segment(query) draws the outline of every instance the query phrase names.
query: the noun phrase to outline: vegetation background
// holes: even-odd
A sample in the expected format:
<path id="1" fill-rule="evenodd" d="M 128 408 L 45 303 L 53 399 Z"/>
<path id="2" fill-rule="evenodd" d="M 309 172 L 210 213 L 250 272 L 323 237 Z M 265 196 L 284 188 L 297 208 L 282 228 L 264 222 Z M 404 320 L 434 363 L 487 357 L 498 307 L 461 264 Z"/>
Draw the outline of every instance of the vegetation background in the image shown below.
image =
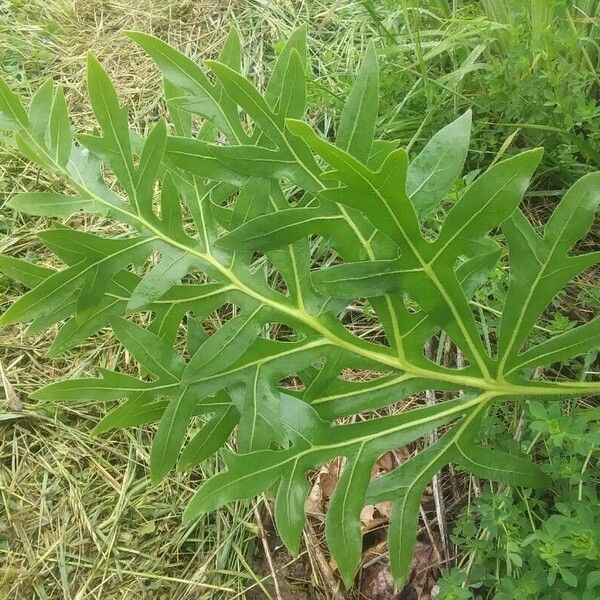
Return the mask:
<path id="1" fill-rule="evenodd" d="M 449 470 L 437 481 L 444 510 L 434 504 L 435 488 L 423 500 L 423 530 L 409 587 L 396 594 L 385 567 L 385 545 L 379 532 L 386 524 L 385 506 L 365 515 L 365 565 L 353 591 L 343 593 L 321 542 L 320 511 L 337 473 L 335 464 L 314 476 L 313 514 L 302 554 L 295 560 L 280 550 L 269 517 L 268 502 L 238 503 L 190 528 L 182 526 L 180 516 L 199 479 L 217 469 L 218 455 L 191 475 L 177 474 L 153 488 L 146 473 L 152 428 L 120 431 L 94 439 L 86 434 L 105 413 L 99 406 L 41 406 L 28 403 L 27 395 L 45 381 L 92 374 L 97 366 L 130 365 L 126 351 L 103 333 L 56 360 L 44 357 L 53 334 L 31 335 L 14 326 L 0 333 L 0 480 L 0 598 L 101 599 L 365 598 L 514 599 L 583 598 L 584 591 L 600 584 L 599 435 L 576 418 L 577 405 L 531 406 L 526 414 L 504 410 L 489 422 L 489 436 L 502 423 L 513 426 L 514 440 L 540 460 L 555 477 L 552 491 L 542 494 L 487 485 Z M 113 75 L 122 100 L 131 107 L 131 122 L 142 129 L 164 112 L 159 94 L 161 79 L 151 63 L 122 33 L 129 28 L 153 33 L 199 60 L 215 56 L 230 26 L 239 28 L 246 47 L 246 69 L 260 85 L 290 31 L 306 22 L 315 79 L 310 88 L 311 118 L 326 135 L 334 126 L 367 42 L 374 40 L 382 66 L 382 99 L 378 133 L 417 151 L 431 134 L 472 105 L 475 125 L 466 181 L 500 157 L 526 147 L 545 146 L 545 159 L 526 200 L 530 219 L 540 224 L 559 195 L 579 176 L 600 168 L 600 0 L 221 0 L 0 0 L 0 68 L 11 84 L 27 95 L 49 77 L 64 83 L 77 130 L 94 127 L 85 95 L 85 53 L 93 51 Z M 35 238 L 47 221 L 18 215 L 1 206 L 16 191 L 42 190 L 51 182 L 3 145 L 0 150 L 0 251 L 46 265 L 50 259 Z M 590 319 L 600 309 L 599 271 L 588 273 L 558 299 L 539 328 L 546 336 Z M 482 310 L 492 315 L 502 306 L 503 290 L 493 284 L 477 298 Z M 563 367 L 583 379 L 600 371 L 596 353 Z M 367 306 L 352 311 L 352 326 L 363 336 L 377 335 Z M 0 275 L 0 300 L 5 307 L 23 290 Z M 100 219 L 75 216 L 78 228 L 93 231 L 115 226 Z M 600 249 L 599 226 L 586 243 Z"/>

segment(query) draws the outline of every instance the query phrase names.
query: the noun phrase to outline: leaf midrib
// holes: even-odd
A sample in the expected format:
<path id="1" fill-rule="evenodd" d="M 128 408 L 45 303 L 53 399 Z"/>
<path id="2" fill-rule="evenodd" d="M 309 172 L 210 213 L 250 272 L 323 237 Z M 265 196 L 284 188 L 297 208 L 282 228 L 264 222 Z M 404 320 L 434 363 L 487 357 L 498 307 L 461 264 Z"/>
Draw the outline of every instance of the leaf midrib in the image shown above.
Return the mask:
<path id="1" fill-rule="evenodd" d="M 521 326 L 534 293 L 540 281 L 543 277 L 549 267 L 554 261 L 556 248 L 561 240 L 558 235 L 547 253 L 546 258 L 542 264 L 539 260 L 541 266 L 533 282 L 529 287 L 528 293 L 520 309 L 518 318 L 512 332 L 505 350 L 499 358 L 498 372 L 502 377 L 507 361 L 511 358 L 513 351 L 513 347 L 520 332 Z M 513 373 L 510 370 L 506 375 Z"/>
<path id="2" fill-rule="evenodd" d="M 358 169 L 353 158 L 342 151 L 342 153 L 336 153 L 338 159 L 350 170 L 363 181 L 364 181 L 385 208 L 387 212 L 394 222 L 398 231 L 406 243 L 413 255 L 421 265 L 422 269 L 435 285 L 454 316 L 457 324 L 463 334 L 471 352 L 483 376 L 486 380 L 490 379 L 490 374 L 486 364 L 475 343 L 465 326 L 452 298 L 447 293 L 444 287 L 434 271 L 432 262 L 425 259 L 406 232 L 405 229 L 390 206 L 387 200 L 377 187 L 366 174 L 365 171 L 369 173 L 376 174 L 366 168 L 362 169 Z"/>

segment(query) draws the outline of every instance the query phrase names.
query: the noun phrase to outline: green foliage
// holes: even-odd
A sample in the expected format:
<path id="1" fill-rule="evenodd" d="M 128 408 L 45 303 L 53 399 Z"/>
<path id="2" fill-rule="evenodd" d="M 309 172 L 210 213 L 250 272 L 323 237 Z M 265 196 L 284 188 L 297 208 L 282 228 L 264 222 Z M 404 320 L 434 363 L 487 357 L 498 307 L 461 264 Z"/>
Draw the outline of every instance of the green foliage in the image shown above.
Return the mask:
<path id="1" fill-rule="evenodd" d="M 475 152 L 468 161 L 471 168 L 482 168 L 505 140 L 510 142 L 509 153 L 536 144 L 552 150 L 543 159 L 541 189 L 558 189 L 600 165 L 598 117 L 600 113 L 599 94 L 600 90 L 597 16 L 600 6 L 596 0 L 534 0 L 527 2 L 508 0 L 491 0 L 479 2 L 431 2 L 426 6 L 413 0 L 378 2 L 363 0 L 363 18 L 371 22 L 373 40 L 386 51 L 382 68 L 382 107 L 386 130 L 405 139 L 420 138 L 422 132 L 433 131 L 447 121 L 448 112 L 472 106 L 478 115 L 472 142 Z M 399 104 L 403 107 L 402 118 L 393 118 Z M 424 129 L 420 115 L 426 115 Z"/>
<path id="2" fill-rule="evenodd" d="M 64 321 L 50 351 L 58 355 L 107 325 L 140 366 L 142 377 L 101 369 L 100 377 L 51 383 L 33 395 L 40 400 L 109 402 L 125 398 L 97 427 L 97 432 L 160 421 L 151 452 L 151 478 L 157 483 L 174 467 L 190 469 L 220 447 L 236 428 L 238 453 L 225 453 L 226 469 L 202 484 L 183 515 L 190 522 L 228 502 L 277 488 L 275 515 L 280 536 L 292 551 L 298 551 L 309 487 L 305 472 L 340 456 L 346 463 L 329 507 L 326 526 L 327 542 L 346 585 L 351 583 L 361 558 L 360 512 L 365 503 L 390 499 L 394 506 L 390 526 L 390 561 L 397 580 L 402 581 L 410 564 L 422 492 L 433 475 L 450 461 L 478 476 L 532 488 L 547 486 L 551 478 L 525 456 L 481 443 L 478 431 L 490 407 L 518 398 L 534 400 L 544 406 L 556 400 L 598 393 L 600 383 L 533 381 L 532 369 L 583 354 L 597 346 L 600 335 L 598 318 L 535 345 L 527 342 L 540 314 L 566 283 L 598 260 L 599 253 L 575 254 L 571 248 L 587 233 L 600 199 L 600 174 L 586 175 L 567 193 L 540 236 L 518 207 L 542 155 L 536 149 L 497 163 L 464 187 L 437 230 L 425 218 L 446 200 L 462 170 L 469 140 L 470 112 L 438 132 L 413 161 L 397 144 L 375 139 L 377 63 L 373 48 L 368 52 L 342 114 L 336 142 L 325 139 L 302 120 L 308 69 L 304 31 L 299 29 L 282 50 L 264 95 L 239 72 L 241 45 L 235 33 L 230 34 L 219 61 L 208 61 L 209 73 L 160 40 L 141 33 L 129 34 L 155 61 L 164 76 L 169 122 L 158 121 L 145 137 L 133 133 L 108 76 L 93 56 L 88 60 L 88 91 L 100 130 L 73 137 L 61 89 L 46 83 L 26 107 L 4 83 L 0 83 L 1 122 L 12 131 L 20 153 L 68 183 L 74 194 L 15 195 L 10 204 L 22 211 L 61 217 L 78 210 L 104 215 L 127 226 L 129 233 L 109 239 L 58 226 L 41 234 L 42 241 L 66 266 L 58 270 L 36 267 L 18 258 L 2 257 L 1 269 L 31 289 L 0 317 L 1 325 L 29 321 L 34 332 Z M 500 247 L 489 235 L 500 227 L 508 244 L 511 261 L 508 293 L 497 333 L 497 351 L 489 351 L 471 300 L 499 259 Z M 344 327 L 340 317 L 350 301 L 367 297 L 387 335 L 385 343 L 366 342 Z M 370 482 L 371 467 L 381 454 L 419 439 L 436 428 L 444 428 L 439 440 L 385 476 Z M 340 424 L 340 418 L 381 409 L 428 388 L 446 393 L 439 403 Z M 423 347 L 443 330 L 467 358 L 465 368 L 443 367 L 425 357 Z M 223 305 L 234 305 L 233 317 L 209 336 L 197 325 Z M 312 262 L 309 239 L 320 235 L 338 264 L 326 266 Z M 361 384 L 340 376 L 344 369 L 368 369 L 379 376 Z M 283 324 L 293 332 L 285 342 L 268 337 L 273 324 Z M 213 415 L 191 441 L 186 435 L 197 415 Z M 281 381 L 297 374 L 305 390 L 291 392 Z M 279 276 L 267 277 L 255 264 L 261 255 Z M 136 317 L 141 311 L 152 316 L 147 327 Z M 182 328 L 188 336 L 185 350 L 178 342 Z"/>
<path id="3" fill-rule="evenodd" d="M 465 509 L 454 529 L 452 538 L 469 559 L 470 568 L 461 570 L 457 568 L 445 574 L 438 582 L 441 589 L 440 598 L 469 598 L 503 600 L 522 598 L 529 600 L 549 599 L 592 600 L 600 596 L 600 508 L 597 492 L 600 475 L 597 453 L 600 443 L 597 427 L 589 421 L 598 417 L 597 411 L 577 412 L 561 409 L 560 403 L 545 405 L 531 401 L 527 418 L 530 422 L 523 444 L 537 454 L 547 472 L 553 476 L 553 495 L 543 491 L 525 490 L 519 493 L 509 489 L 501 494 L 485 492 Z"/>

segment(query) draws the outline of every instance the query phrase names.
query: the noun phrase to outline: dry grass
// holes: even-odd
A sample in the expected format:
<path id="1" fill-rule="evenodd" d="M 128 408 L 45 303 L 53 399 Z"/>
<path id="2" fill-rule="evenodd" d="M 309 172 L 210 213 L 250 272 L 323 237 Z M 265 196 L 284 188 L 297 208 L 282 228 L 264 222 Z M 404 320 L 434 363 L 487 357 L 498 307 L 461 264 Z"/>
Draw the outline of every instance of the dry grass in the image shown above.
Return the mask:
<path id="1" fill-rule="evenodd" d="M 49 76 L 65 85 L 73 119 L 79 128 L 89 128 L 94 124 L 85 91 L 85 57 L 88 52 L 94 53 L 109 69 L 122 100 L 132 108 L 132 122 L 143 125 L 157 110 L 161 79 L 151 60 L 123 34 L 128 30 L 138 30 L 155 34 L 192 56 L 206 58 L 215 54 L 231 21 L 231 2 L 227 0 L 90 0 L 24 0 L 14 3 L 14 13 L 7 15 L 6 20 L 17 15 L 17 23 L 5 23 L 0 29 L 12 35 L 0 51 L 5 69 L 25 87 L 43 77 Z"/>

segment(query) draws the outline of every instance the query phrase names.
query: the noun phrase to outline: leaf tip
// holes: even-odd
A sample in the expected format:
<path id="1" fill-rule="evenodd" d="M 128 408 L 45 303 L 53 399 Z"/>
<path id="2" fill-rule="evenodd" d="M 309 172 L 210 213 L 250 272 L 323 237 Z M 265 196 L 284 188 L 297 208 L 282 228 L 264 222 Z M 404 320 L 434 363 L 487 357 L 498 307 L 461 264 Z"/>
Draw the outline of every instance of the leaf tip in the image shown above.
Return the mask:
<path id="1" fill-rule="evenodd" d="M 103 427 L 102 426 L 102 422 L 100 422 L 90 430 L 89 435 L 92 437 L 96 437 L 105 432 L 105 428 Z"/>
<path id="2" fill-rule="evenodd" d="M 471 108 L 469 108 L 461 115 L 460 115 L 456 121 L 464 128 L 463 131 L 464 131 L 463 135 L 467 136 L 467 148 L 468 146 L 468 142 L 470 138 L 473 120 L 473 112 Z"/>
<path id="3" fill-rule="evenodd" d="M 229 42 L 231 42 L 235 43 L 239 45 L 241 42 L 241 34 L 238 28 L 234 26 L 231 26 L 227 35 L 225 45 Z"/>
<path id="4" fill-rule="evenodd" d="M 308 27 L 307 23 L 303 23 L 303 24 L 299 26 L 296 30 L 293 31 L 291 35 L 306 35 L 308 32 Z"/>
<path id="5" fill-rule="evenodd" d="M 300 536 L 296 537 L 298 538 L 284 540 L 285 546 L 292 557 L 297 557 L 300 553 Z"/>
<path id="6" fill-rule="evenodd" d="M 217 60 L 211 59 L 207 59 L 202 62 L 216 74 L 217 74 L 226 70 L 230 68 L 226 65 Z"/>
<path id="7" fill-rule="evenodd" d="M 182 516 L 182 520 L 184 525 L 190 525 L 197 520 L 202 516 L 203 512 L 193 505 L 193 498 L 184 511 Z"/>
<path id="8" fill-rule="evenodd" d="M 101 64 L 93 52 L 89 51 L 88 51 L 86 55 L 86 60 L 88 71 L 98 69 L 103 70 Z"/>
<path id="9" fill-rule="evenodd" d="M 145 36 L 144 32 L 133 30 L 124 30 L 124 35 L 130 39 L 134 40 L 132 41 L 137 41 L 138 38 L 141 38 Z"/>
<path id="10" fill-rule="evenodd" d="M 43 392 L 44 388 L 40 388 L 40 389 L 34 391 L 29 394 L 29 398 L 33 400 L 43 400 L 44 398 Z"/>
<path id="11" fill-rule="evenodd" d="M 160 484 L 164 480 L 166 476 L 168 471 L 164 469 L 163 465 L 152 464 L 152 455 L 150 461 L 150 479 L 152 486 L 156 486 Z"/>
<path id="12" fill-rule="evenodd" d="M 159 42 L 165 44 L 160 39 L 154 36 L 144 32 L 135 30 L 126 30 L 124 33 L 127 38 L 128 38 L 140 46 L 145 50 L 148 51 L 147 46 L 153 42 Z"/>
<path id="13" fill-rule="evenodd" d="M 372 39 L 368 44 L 365 53 L 364 60 L 369 62 L 372 66 L 377 66 L 377 53 L 375 45 Z"/>
<path id="14" fill-rule="evenodd" d="M 3 205 L 5 206 L 11 210 L 18 212 L 21 210 L 22 206 L 19 201 L 20 200 L 19 196 L 22 194 L 18 194 L 13 196 Z"/>
<path id="15" fill-rule="evenodd" d="M 353 586 L 355 577 L 355 572 L 345 571 L 340 570 L 339 573 L 343 583 L 346 589 L 350 589 Z"/>

